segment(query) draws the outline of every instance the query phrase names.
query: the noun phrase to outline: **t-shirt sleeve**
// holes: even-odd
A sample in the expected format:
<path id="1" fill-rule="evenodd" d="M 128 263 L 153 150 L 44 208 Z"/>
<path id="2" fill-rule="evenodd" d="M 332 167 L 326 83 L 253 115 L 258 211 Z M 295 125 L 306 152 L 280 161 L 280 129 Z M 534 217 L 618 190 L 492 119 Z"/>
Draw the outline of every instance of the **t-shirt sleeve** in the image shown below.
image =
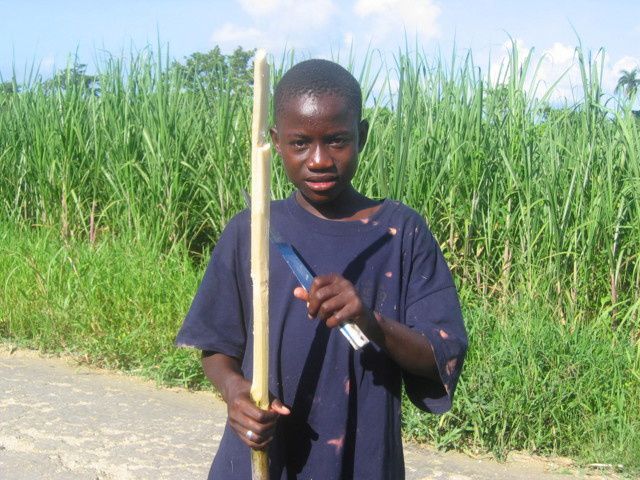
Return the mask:
<path id="1" fill-rule="evenodd" d="M 228 224 L 215 247 L 201 283 L 175 340 L 176 346 L 188 346 L 207 351 L 222 353 L 242 360 L 245 349 L 246 335 L 241 289 L 242 290 L 238 269 L 240 264 L 238 239 L 242 236 L 238 233 L 239 220 L 237 216 Z"/>
<path id="2" fill-rule="evenodd" d="M 434 413 L 443 413 L 451 408 L 454 391 L 461 371 L 468 343 L 456 289 L 449 268 L 437 243 L 425 223 L 420 219 L 413 232 L 411 263 L 408 267 L 409 277 L 407 289 L 405 315 L 405 324 L 424 335 L 432 346 L 441 382 L 403 372 L 407 396 L 420 409 Z"/>

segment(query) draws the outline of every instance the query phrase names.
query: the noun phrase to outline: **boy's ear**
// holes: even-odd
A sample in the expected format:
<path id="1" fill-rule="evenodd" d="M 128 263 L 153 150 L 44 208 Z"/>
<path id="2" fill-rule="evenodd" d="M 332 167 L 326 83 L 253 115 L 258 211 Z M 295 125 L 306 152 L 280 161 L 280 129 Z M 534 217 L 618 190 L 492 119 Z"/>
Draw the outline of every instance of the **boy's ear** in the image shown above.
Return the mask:
<path id="1" fill-rule="evenodd" d="M 359 124 L 358 130 L 359 134 L 358 150 L 359 154 L 363 149 L 366 143 L 368 135 L 369 127 L 368 121 L 366 119 L 362 119 Z"/>
<path id="2" fill-rule="evenodd" d="M 277 130 L 275 126 L 270 128 L 270 130 L 269 130 L 272 142 L 275 148 L 277 153 L 281 155 L 281 151 L 279 143 L 279 138 Z"/>

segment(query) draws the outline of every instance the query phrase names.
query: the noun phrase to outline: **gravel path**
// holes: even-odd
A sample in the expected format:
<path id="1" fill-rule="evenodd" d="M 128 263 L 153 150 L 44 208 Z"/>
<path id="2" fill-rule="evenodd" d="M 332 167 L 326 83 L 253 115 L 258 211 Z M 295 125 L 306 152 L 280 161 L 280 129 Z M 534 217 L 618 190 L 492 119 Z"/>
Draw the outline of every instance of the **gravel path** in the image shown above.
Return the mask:
<path id="1" fill-rule="evenodd" d="M 42 479 L 60 480 L 65 479 L 204 479 L 221 435 L 226 415 L 226 406 L 211 393 L 159 388 L 152 383 L 118 373 L 75 365 L 69 359 L 49 358 L 27 351 L 11 352 L 0 345 L 0 478 L 5 480 Z M 567 462 L 550 462 L 526 456 L 518 456 L 503 465 L 488 459 L 473 459 L 457 453 L 442 453 L 415 445 L 406 445 L 407 479 L 477 480 L 484 479 L 550 479 L 584 478 L 586 474 L 570 470 Z M 588 475 L 590 479 L 605 477 Z"/>

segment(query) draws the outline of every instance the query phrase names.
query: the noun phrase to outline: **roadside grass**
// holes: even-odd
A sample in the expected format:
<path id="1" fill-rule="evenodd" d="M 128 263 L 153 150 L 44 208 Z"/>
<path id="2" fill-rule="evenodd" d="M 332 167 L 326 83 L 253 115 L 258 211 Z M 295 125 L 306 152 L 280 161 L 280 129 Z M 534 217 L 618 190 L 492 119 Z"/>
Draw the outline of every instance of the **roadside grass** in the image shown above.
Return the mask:
<path id="1" fill-rule="evenodd" d="M 115 241 L 102 241 L 93 246 L 83 242 L 60 240 L 58 233 L 45 228 L 28 232 L 7 225 L 0 234 L 0 276 L 3 280 L 0 308 L 0 336 L 21 341 L 27 346 L 50 352 L 68 352 L 95 365 L 134 372 L 168 384 L 199 388 L 206 384 L 200 367 L 199 352 L 173 347 L 173 340 L 200 280 L 200 272 L 184 252 L 159 253 L 145 242 L 126 239 Z"/>
<path id="2" fill-rule="evenodd" d="M 464 449 L 475 452 L 491 451 L 500 459 L 515 447 L 532 453 L 570 456 L 585 463 L 622 464 L 636 470 L 640 467 L 640 356 L 636 340 L 625 333 L 612 331 L 608 317 L 592 323 L 577 321 L 560 322 L 552 307 L 523 289 L 507 303 L 497 308 L 478 298 L 467 298 L 464 317 L 472 340 L 452 411 L 440 417 L 425 414 L 412 407 L 404 419 L 404 434 L 449 449 Z"/>

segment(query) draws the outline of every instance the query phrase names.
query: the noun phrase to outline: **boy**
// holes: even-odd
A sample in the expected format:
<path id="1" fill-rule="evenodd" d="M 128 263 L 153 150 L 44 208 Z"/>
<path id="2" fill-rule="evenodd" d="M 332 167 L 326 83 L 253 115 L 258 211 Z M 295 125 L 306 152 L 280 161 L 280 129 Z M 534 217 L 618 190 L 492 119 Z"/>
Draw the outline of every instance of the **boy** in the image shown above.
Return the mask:
<path id="1" fill-rule="evenodd" d="M 271 226 L 288 242 L 294 245 L 317 276 L 309 292 L 297 286 L 297 281 L 273 245 L 270 254 L 270 390 L 274 398 L 268 412 L 255 407 L 249 397 L 252 362 L 252 325 L 249 212 L 243 211 L 231 220 L 216 246 L 204 278 L 178 336 L 177 344 L 195 346 L 203 351 L 203 369 L 228 404 L 228 422 L 208 478 L 223 479 L 251 479 L 249 448 L 269 449 L 271 479 L 404 479 L 404 468 L 400 430 L 401 387 L 404 380 L 409 398 L 420 408 L 437 414 L 449 409 L 467 346 L 457 295 L 446 262 L 422 218 L 406 206 L 391 200 L 374 201 L 359 193 L 351 184 L 368 132 L 368 123 L 361 119 L 362 100 L 360 86 L 348 72 L 337 64 L 322 60 L 309 60 L 296 65 L 283 76 L 274 93 L 275 125 L 271 131 L 273 143 L 296 190 L 288 199 L 271 203 Z M 342 321 L 354 321 L 373 342 L 356 352 L 336 328 Z"/>

